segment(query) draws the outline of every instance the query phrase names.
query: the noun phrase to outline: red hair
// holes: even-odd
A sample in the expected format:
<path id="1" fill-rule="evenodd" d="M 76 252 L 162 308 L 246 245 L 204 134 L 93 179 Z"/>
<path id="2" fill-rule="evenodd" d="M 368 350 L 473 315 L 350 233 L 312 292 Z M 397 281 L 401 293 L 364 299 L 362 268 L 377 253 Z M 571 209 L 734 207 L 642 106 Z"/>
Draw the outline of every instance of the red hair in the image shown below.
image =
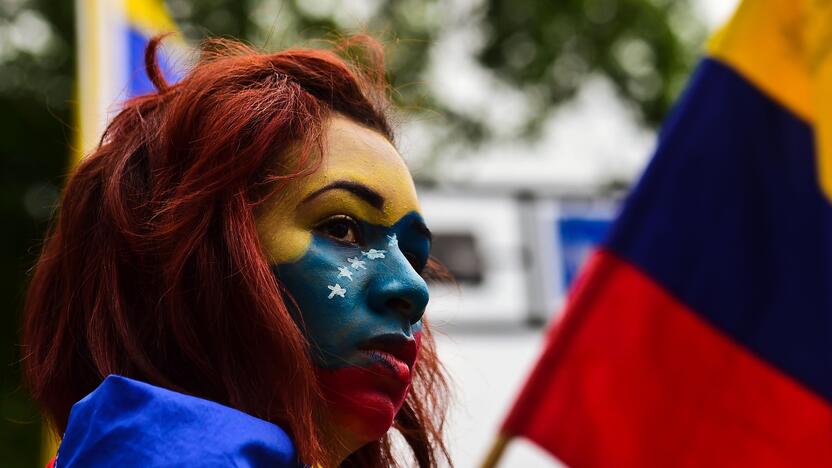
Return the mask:
<path id="1" fill-rule="evenodd" d="M 147 51 L 148 75 L 159 91 L 130 101 L 107 128 L 97 149 L 79 165 L 65 187 L 58 213 L 44 245 L 27 294 L 23 339 L 25 376 L 35 400 L 62 433 L 72 405 L 93 390 L 108 374 L 118 374 L 222 403 L 278 424 L 291 433 L 303 461 L 323 461 L 328 451 L 319 435 L 320 395 L 304 337 L 292 319 L 258 240 L 253 211 L 289 181 L 317 168 L 326 121 L 334 111 L 393 139 L 385 112 L 387 104 L 381 46 L 370 38 L 356 38 L 345 44 L 365 51 L 362 69 L 326 50 L 294 49 L 264 55 L 234 41 L 209 41 L 198 64 L 179 83 L 166 85 L 154 58 L 159 39 L 152 41 Z M 394 422 L 423 468 L 449 458 L 442 440 L 446 387 L 428 326 L 410 395 Z M 387 436 L 349 456 L 343 466 L 395 465 Z M 300 158 L 280 158 L 299 147 Z"/>

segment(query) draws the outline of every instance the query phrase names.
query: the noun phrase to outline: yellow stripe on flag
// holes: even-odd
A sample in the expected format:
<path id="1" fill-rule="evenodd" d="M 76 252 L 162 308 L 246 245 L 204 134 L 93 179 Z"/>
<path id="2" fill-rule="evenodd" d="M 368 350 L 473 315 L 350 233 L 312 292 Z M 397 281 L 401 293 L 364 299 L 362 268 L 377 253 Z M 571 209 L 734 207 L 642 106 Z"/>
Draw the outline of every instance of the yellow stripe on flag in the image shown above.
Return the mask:
<path id="1" fill-rule="evenodd" d="M 708 52 L 710 56 L 729 65 L 767 95 L 813 126 L 815 135 L 819 185 L 828 198 L 832 201 L 832 3 L 827 0 L 744 0 L 728 23 L 711 38 L 708 45 Z"/>
<path id="2" fill-rule="evenodd" d="M 129 23 L 147 35 L 150 36 L 168 32 L 177 32 L 178 28 L 169 13 L 162 0 L 126 0 L 126 16 Z"/>
<path id="3" fill-rule="evenodd" d="M 804 28 L 802 0 L 746 0 L 741 3 L 731 20 L 710 39 L 708 46 L 709 55 L 728 64 L 758 88 L 806 121 L 811 121 L 814 111 L 811 101 L 811 87 L 804 59 L 803 42 L 803 32 Z"/>
<path id="4" fill-rule="evenodd" d="M 812 90 L 816 112 L 815 129 L 820 184 L 828 198 L 832 199 L 832 5 L 829 1 L 821 0 L 812 0 L 807 15 L 807 25 L 805 37 L 807 64 L 813 79 Z"/>

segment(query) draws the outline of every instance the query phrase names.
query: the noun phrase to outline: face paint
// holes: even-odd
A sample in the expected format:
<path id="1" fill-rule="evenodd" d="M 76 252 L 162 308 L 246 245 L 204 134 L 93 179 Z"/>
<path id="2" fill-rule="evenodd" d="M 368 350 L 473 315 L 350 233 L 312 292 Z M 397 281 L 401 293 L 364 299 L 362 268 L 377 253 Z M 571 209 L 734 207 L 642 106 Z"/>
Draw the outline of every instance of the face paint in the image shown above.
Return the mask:
<path id="1" fill-rule="evenodd" d="M 428 300 L 427 286 L 419 274 L 427 260 L 430 247 L 429 234 L 419 213 L 412 180 L 398 153 L 381 135 L 342 118 L 332 118 L 327 137 L 328 146 L 321 169 L 306 178 L 295 182 L 257 217 L 258 232 L 272 262 L 274 274 L 294 301 L 293 316 L 310 342 L 321 385 L 330 404 L 329 415 L 338 430 L 349 432 L 348 438 L 368 441 L 380 438 L 390 427 L 407 394 L 419 348 L 421 318 Z"/>
<path id="2" fill-rule="evenodd" d="M 273 272 L 296 301 L 295 317 L 311 344 L 322 385 L 339 410 L 360 420 L 350 422 L 354 429 L 360 429 L 364 436 L 376 438 L 384 434 L 404 401 L 417 355 L 422 314 L 428 301 L 427 285 L 418 273 L 426 262 L 430 242 L 421 229 L 423 222 L 419 214 L 414 212 L 407 215 L 390 227 L 374 225 L 361 221 L 356 222 L 362 244 L 347 244 L 320 234 L 314 234 L 309 249 L 301 259 L 293 263 L 274 265 Z M 391 245 L 389 237 L 401 239 L 400 243 Z"/>

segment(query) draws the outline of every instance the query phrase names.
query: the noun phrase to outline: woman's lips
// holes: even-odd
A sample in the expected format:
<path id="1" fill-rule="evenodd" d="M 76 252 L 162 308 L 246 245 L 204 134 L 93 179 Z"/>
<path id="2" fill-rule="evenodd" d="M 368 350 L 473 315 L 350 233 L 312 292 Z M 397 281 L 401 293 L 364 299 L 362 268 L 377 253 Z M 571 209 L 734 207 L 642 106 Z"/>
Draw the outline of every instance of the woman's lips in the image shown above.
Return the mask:
<path id="1" fill-rule="evenodd" d="M 363 350 L 359 352 L 366 357 L 368 361 L 381 367 L 389 371 L 395 378 L 403 383 L 409 383 L 411 380 L 411 370 L 409 366 L 391 354 L 382 351 L 368 350 Z"/>
<path id="2" fill-rule="evenodd" d="M 391 371 L 394 376 L 403 383 L 410 383 L 412 369 L 414 365 L 418 351 L 418 346 L 416 340 L 400 335 L 393 334 L 389 335 L 380 335 L 372 338 L 362 343 L 359 347 L 359 353 L 367 357 L 369 361 L 380 364 L 383 367 Z"/>

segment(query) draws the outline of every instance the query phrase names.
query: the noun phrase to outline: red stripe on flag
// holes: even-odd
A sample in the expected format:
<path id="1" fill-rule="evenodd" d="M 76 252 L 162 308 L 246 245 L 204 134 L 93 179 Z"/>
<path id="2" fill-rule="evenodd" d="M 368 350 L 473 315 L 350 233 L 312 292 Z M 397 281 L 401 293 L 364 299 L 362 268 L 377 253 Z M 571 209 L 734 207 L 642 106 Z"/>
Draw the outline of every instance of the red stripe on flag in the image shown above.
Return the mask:
<path id="1" fill-rule="evenodd" d="M 504 424 L 503 433 L 527 437 L 572 467 L 795 467 L 832 466 L 832 409 L 827 403 L 713 328 L 638 270 L 609 253 L 596 253 L 574 291 L 563 322 L 551 332 L 546 349 Z"/>

